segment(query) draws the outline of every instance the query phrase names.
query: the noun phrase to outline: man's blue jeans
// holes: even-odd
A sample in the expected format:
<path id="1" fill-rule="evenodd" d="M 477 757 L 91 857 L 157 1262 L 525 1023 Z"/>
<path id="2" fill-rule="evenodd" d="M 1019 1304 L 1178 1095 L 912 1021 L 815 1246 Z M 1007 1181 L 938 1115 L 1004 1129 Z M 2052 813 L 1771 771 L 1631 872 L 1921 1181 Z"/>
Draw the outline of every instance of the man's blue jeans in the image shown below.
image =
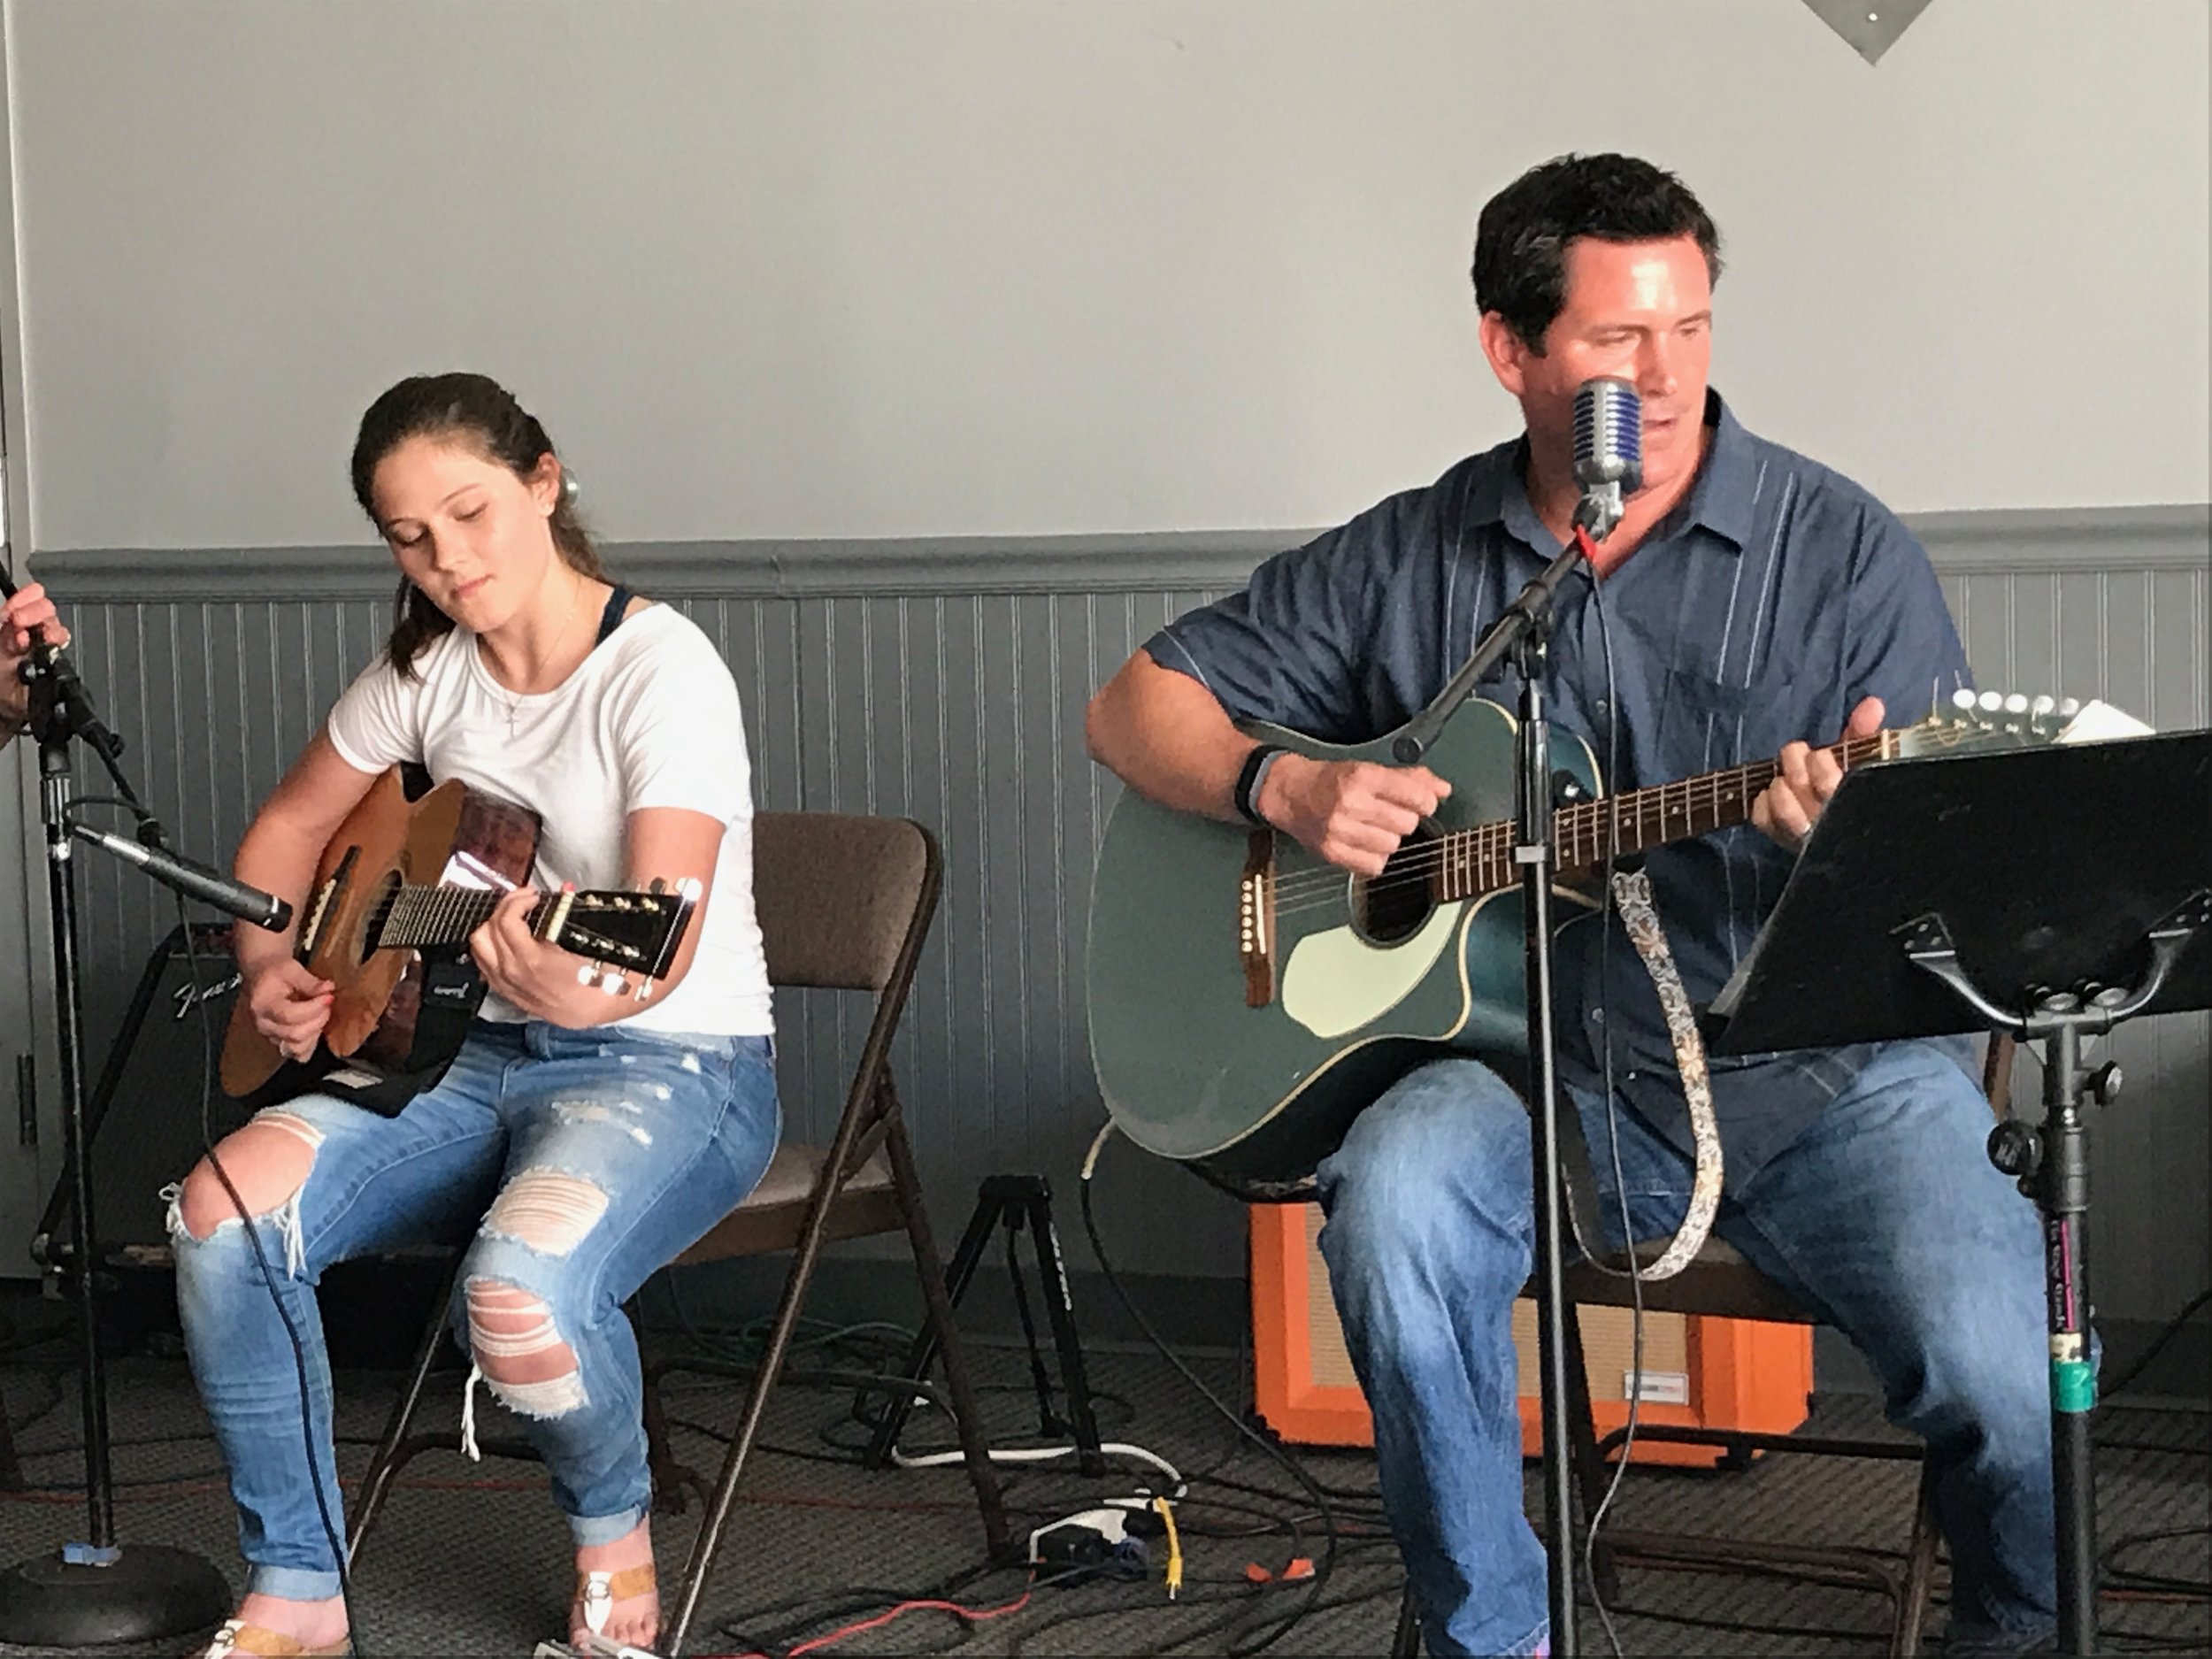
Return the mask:
<path id="1" fill-rule="evenodd" d="M 2039 1228 L 2034 1207 L 1986 1159 L 1989 1105 L 1956 1064 L 1932 1045 L 1889 1045 L 1806 1133 L 1722 1203 L 1715 1233 L 1859 1347 L 1881 1380 L 1891 1420 L 1926 1440 L 1938 1519 L 1953 1555 L 1951 1641 L 1997 1652 L 2024 1648 L 2055 1626 L 2055 1578 L 2046 1328 Z M 1511 1307 L 1532 1270 L 1532 1131 L 1527 1109 L 1494 1073 L 1472 1060 L 1446 1059 L 1412 1071 L 1365 1111 L 1317 1175 L 1327 1218 L 1320 1240 L 1356 1370 L 1373 1410 L 1382 1499 L 1406 1563 L 1429 1652 L 1442 1655 L 1529 1655 L 1547 1639 L 1546 1558 L 1525 1517 Z M 1615 1113 L 1626 1206 L 1638 1239 L 1670 1236 L 1686 1212 L 1690 1163 L 1624 1107 Z M 1585 1124 L 1612 1248 L 1621 1245 L 1605 1110 L 1600 1096 L 1562 1091 Z"/>
<path id="2" fill-rule="evenodd" d="M 180 1313 L 194 1373 L 228 1466 L 252 1590 L 301 1601 L 337 1595 L 341 1583 L 305 1455 L 311 1440 L 332 1527 L 344 1536 L 332 1448 L 330 1374 L 313 1286 L 328 1264 L 410 1243 L 468 1240 L 452 1315 L 457 1338 L 499 1371 L 498 1355 L 543 1354 L 566 1344 L 576 1367 L 545 1380 L 489 1385 L 520 1416 L 578 1544 L 613 1542 L 644 1520 L 650 1504 L 637 1348 L 622 1305 L 640 1284 L 738 1204 L 767 1169 L 781 1125 L 769 1040 L 479 1023 L 442 1081 L 390 1119 L 327 1095 L 309 1095 L 262 1113 L 311 1146 L 315 1158 L 296 1198 L 251 1223 L 272 1275 L 265 1278 L 242 1221 L 232 1217 L 195 1240 L 172 1210 Z M 279 1297 L 303 1343 L 310 1382 L 307 1421 Z M 540 1310 L 521 1323 L 487 1304 L 519 1293 Z"/>

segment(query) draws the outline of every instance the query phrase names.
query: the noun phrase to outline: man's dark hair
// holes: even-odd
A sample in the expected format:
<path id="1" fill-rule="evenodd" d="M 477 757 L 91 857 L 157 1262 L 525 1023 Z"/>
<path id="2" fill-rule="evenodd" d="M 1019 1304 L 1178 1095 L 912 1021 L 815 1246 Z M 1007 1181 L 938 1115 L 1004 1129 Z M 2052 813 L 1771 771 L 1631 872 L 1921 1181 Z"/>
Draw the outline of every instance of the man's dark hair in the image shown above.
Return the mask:
<path id="1" fill-rule="evenodd" d="M 1677 176 L 1639 158 L 1609 153 L 1588 156 L 1564 155 L 1530 169 L 1491 199 L 1479 214 L 1471 273 L 1478 306 L 1483 313 L 1497 312 L 1524 342 L 1540 354 L 1545 334 L 1564 304 L 1566 248 L 1578 236 L 1625 243 L 1693 237 L 1704 255 L 1710 280 L 1717 284 L 1722 270 L 1719 234 L 1708 212 Z"/>

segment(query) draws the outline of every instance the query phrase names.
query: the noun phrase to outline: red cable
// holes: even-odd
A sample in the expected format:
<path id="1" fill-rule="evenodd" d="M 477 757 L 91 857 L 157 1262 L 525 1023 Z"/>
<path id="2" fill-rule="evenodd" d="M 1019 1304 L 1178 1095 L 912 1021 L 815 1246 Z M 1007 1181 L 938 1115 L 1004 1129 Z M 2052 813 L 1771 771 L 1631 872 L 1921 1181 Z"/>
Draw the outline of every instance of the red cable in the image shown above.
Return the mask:
<path id="1" fill-rule="evenodd" d="M 951 1613 L 969 1622 L 982 1622 L 1019 1612 L 1030 1602 L 1034 1586 L 1010 1602 L 991 1609 L 973 1609 L 949 1601 L 926 1599 L 904 1601 L 879 1615 L 803 1642 L 787 1650 L 783 1659 L 801 1659 L 801 1655 L 817 1652 L 853 1636 L 882 1627 L 907 1612 L 917 1610 L 937 1610 Z M 750 1654 L 742 1655 L 728 1655 L 726 1659 L 765 1659 L 764 1655 Z"/>

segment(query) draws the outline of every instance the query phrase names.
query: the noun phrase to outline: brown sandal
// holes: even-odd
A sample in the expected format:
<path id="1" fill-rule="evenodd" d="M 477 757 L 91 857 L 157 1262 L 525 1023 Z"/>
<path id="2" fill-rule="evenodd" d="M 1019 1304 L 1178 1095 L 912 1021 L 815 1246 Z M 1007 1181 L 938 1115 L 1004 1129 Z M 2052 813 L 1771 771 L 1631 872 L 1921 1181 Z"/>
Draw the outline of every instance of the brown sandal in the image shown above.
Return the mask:
<path id="1" fill-rule="evenodd" d="M 585 1627 L 595 1634 L 601 1633 L 616 1602 L 657 1593 L 657 1575 L 655 1563 L 649 1562 L 612 1571 L 592 1571 L 578 1574 L 575 1601 L 581 1612 Z"/>
<path id="2" fill-rule="evenodd" d="M 196 1659 L 338 1659 L 353 1652 L 349 1637 L 332 1646 L 310 1647 L 282 1633 L 234 1618 L 227 1621 L 217 1632 L 206 1647 L 192 1657 Z"/>

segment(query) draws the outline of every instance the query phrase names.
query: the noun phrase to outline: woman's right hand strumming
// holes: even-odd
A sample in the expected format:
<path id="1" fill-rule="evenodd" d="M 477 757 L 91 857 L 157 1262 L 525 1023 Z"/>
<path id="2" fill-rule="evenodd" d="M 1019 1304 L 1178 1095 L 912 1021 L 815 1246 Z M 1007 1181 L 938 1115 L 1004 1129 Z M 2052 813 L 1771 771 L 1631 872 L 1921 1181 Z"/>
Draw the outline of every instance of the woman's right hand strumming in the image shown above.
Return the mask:
<path id="1" fill-rule="evenodd" d="M 246 830 L 233 866 L 238 879 L 282 898 L 302 912 L 323 850 L 347 815 L 366 793 L 377 775 L 353 768 L 339 757 L 324 732 L 316 734 Z M 242 978 L 242 992 L 256 1031 L 287 1059 L 307 1061 L 330 1018 L 334 987 L 297 961 L 294 933 L 276 934 L 242 922 L 234 932 L 234 953 Z"/>
<path id="2" fill-rule="evenodd" d="M 334 988 L 330 981 L 319 979 L 291 956 L 279 956 L 242 969 L 245 994 L 256 1030 L 287 1058 L 303 1062 L 311 1057 L 317 1042 L 330 1018 Z"/>

